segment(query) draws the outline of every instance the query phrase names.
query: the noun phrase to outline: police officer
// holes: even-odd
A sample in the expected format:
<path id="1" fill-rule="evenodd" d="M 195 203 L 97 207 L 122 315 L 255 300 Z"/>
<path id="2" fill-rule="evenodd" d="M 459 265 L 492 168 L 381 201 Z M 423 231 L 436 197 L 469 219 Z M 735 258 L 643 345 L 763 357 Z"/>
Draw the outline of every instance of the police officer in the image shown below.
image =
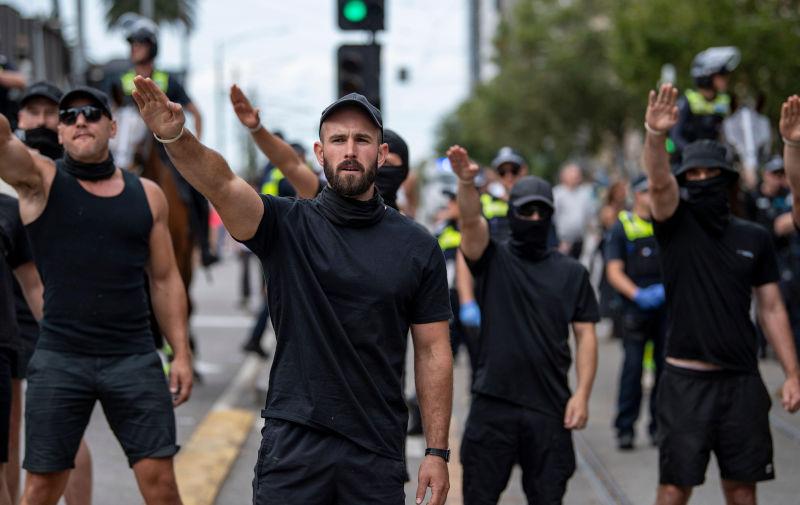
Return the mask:
<path id="1" fill-rule="evenodd" d="M 667 83 L 657 93 L 651 90 L 645 120 L 647 132 L 644 155 L 654 221 L 654 232 L 659 248 L 668 311 L 669 331 L 664 370 L 658 390 L 658 430 L 660 469 L 657 505 L 687 504 L 693 487 L 703 482 L 711 450 L 716 454 L 722 480 L 722 488 L 728 503 L 755 503 L 756 482 L 775 478 L 769 420 L 770 399 L 758 372 L 756 332 L 749 314 L 753 293 L 762 327 L 787 376 L 782 391 L 782 405 L 789 413 L 800 409 L 800 369 L 778 283 L 777 261 L 768 231 L 756 224 L 732 216 L 729 203 L 731 187 L 739 176 L 726 160 L 724 147 L 713 140 L 703 139 L 686 146 L 681 164 L 673 176 L 664 142 L 666 134 L 676 124 L 679 112 L 676 106 L 678 91 Z"/>
<path id="2" fill-rule="evenodd" d="M 730 73 L 737 67 L 740 60 L 740 52 L 735 46 L 709 48 L 696 55 L 692 62 L 690 72 L 697 89 L 688 89 L 678 102 L 679 115 L 677 123 L 669 132 L 668 151 L 672 153 L 672 164 L 679 163 L 682 150 L 690 143 L 699 139 L 719 140 L 723 120 L 731 113 L 731 97 L 726 91 Z"/>
<path id="3" fill-rule="evenodd" d="M 198 108 L 190 98 L 181 84 L 173 75 L 155 67 L 154 60 L 158 53 L 158 28 L 150 19 L 140 18 L 130 28 L 126 39 L 130 45 L 130 55 L 134 67 L 121 75 L 119 81 L 116 85 L 114 94 L 122 96 L 124 105 L 133 107 L 134 103 L 131 94 L 134 88 L 133 79 L 138 75 L 151 78 L 168 97 L 172 101 L 180 104 L 193 116 L 195 132 L 199 138 L 202 132 L 202 116 Z M 181 197 L 189 206 L 190 225 L 201 249 L 201 259 L 204 266 L 210 266 L 219 260 L 211 250 L 209 242 L 209 213 L 208 202 L 185 181 L 173 167 L 172 173 L 176 179 Z M 164 161 L 168 166 L 172 166 L 163 149 L 159 144 L 159 151 Z"/>
<path id="4" fill-rule="evenodd" d="M 459 178 L 458 199 L 462 237 L 461 250 L 475 276 L 476 292 L 482 311 L 481 338 L 471 406 L 462 441 L 463 493 L 465 505 L 497 503 L 516 461 L 523 467 L 523 486 L 529 503 L 561 503 L 567 482 L 575 468 L 571 430 L 584 428 L 588 418 L 588 402 L 597 364 L 597 346 L 594 324 L 599 319 L 598 308 L 587 270 L 576 260 L 553 250 L 547 244 L 554 204 L 550 183 L 531 175 L 518 180 L 510 191 L 508 217 L 511 233 L 510 240 L 499 242 L 491 237 L 487 220 L 481 215 L 479 196 L 473 182 L 479 168 L 470 162 L 465 149 L 455 145 L 447 151 L 454 172 Z M 570 324 L 575 334 L 577 385 L 574 394 L 569 391 L 567 376 L 572 359 L 568 342 Z"/>
<path id="5" fill-rule="evenodd" d="M 606 276 L 610 284 L 622 298 L 621 310 L 622 342 L 625 354 L 620 380 L 618 395 L 618 408 L 615 423 L 618 448 L 625 450 L 632 449 L 634 444 L 634 425 L 639 414 L 642 395 L 643 360 L 647 343 L 652 342 L 653 361 L 655 365 L 655 380 L 650 397 L 650 422 L 648 431 L 654 444 L 657 426 L 655 393 L 663 365 L 663 347 L 665 336 L 665 313 L 663 306 L 665 299 L 652 221 L 646 175 L 642 174 L 632 180 L 631 187 L 634 197 L 634 204 L 631 211 L 624 210 L 619 213 L 618 219 L 608 232 L 605 241 Z"/>

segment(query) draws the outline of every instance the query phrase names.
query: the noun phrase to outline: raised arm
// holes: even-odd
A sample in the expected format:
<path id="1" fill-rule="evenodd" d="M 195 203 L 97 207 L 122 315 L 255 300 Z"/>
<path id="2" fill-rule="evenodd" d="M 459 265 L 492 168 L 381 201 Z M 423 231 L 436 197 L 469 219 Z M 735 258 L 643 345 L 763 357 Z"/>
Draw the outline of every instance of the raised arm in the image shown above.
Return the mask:
<path id="1" fill-rule="evenodd" d="M 779 128 L 784 141 L 784 166 L 793 197 L 793 214 L 795 224 L 800 228 L 800 98 L 796 94 L 787 99 L 782 106 Z"/>
<path id="2" fill-rule="evenodd" d="M 460 247 L 466 259 L 471 260 L 477 260 L 482 256 L 489 243 L 489 235 L 488 224 L 481 211 L 481 202 L 474 180 L 478 172 L 478 166 L 470 162 L 467 151 L 456 144 L 450 148 L 447 153 L 453 171 L 459 179 L 457 194 L 457 201 L 459 208 L 459 225 L 462 236 Z"/>
<path id="3" fill-rule="evenodd" d="M 249 129 L 256 144 L 267 157 L 284 175 L 297 192 L 299 198 L 315 198 L 319 187 L 319 181 L 317 177 L 305 164 L 290 145 L 268 131 L 261 123 L 259 115 L 261 109 L 254 109 L 248 99 L 240 88 L 234 84 L 231 88 L 230 97 L 234 110 L 241 123 Z"/>
<path id="4" fill-rule="evenodd" d="M 0 178 L 15 188 L 20 195 L 21 199 L 26 200 L 35 195 L 40 194 L 46 197 L 46 192 L 55 172 L 55 166 L 52 161 L 41 156 L 32 151 L 18 138 L 12 133 L 8 119 L 0 113 Z M 29 222 L 33 220 L 29 214 L 23 211 L 23 222 Z M 38 217 L 37 213 L 33 218 Z"/>
<path id="5" fill-rule="evenodd" d="M 644 156 L 645 166 L 648 178 L 648 188 L 650 193 L 652 210 L 654 219 L 658 221 L 663 221 L 674 215 L 679 203 L 679 194 L 677 181 L 670 170 L 669 155 L 666 150 L 665 142 L 667 133 L 676 123 L 678 119 L 678 109 L 676 105 L 678 90 L 670 84 L 663 84 L 657 94 L 651 90 L 649 94 L 649 100 L 645 118 L 645 126 L 647 130 L 645 142 Z"/>
<path id="6" fill-rule="evenodd" d="M 139 108 L 142 118 L 153 133 L 164 140 L 167 153 L 175 166 L 187 181 L 213 204 L 230 234 L 240 240 L 247 240 L 255 235 L 264 212 L 264 206 L 259 196 L 249 184 L 233 173 L 224 158 L 198 141 L 189 131 L 184 130 L 185 117 L 181 106 L 168 100 L 166 96 L 151 79 L 138 76 L 134 79 L 136 88 L 133 92 L 133 96 Z"/>

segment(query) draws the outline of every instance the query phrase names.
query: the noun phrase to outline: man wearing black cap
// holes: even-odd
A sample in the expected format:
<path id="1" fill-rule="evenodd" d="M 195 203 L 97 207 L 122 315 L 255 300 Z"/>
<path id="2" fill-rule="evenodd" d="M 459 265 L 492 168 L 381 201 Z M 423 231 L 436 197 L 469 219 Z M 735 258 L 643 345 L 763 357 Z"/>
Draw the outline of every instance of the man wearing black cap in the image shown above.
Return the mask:
<path id="1" fill-rule="evenodd" d="M 28 147 L 36 149 L 42 154 L 55 161 L 63 156 L 63 149 L 58 139 L 58 104 L 62 96 L 62 91 L 52 83 L 45 81 L 38 81 L 25 89 L 22 95 L 18 117 L 18 129 L 15 133 Z M 23 351 L 18 360 L 12 382 L 13 400 L 11 415 L 11 430 L 9 440 L 9 464 L 7 468 L 7 477 L 12 502 L 16 503 L 19 492 L 19 444 L 22 408 L 22 380 L 27 376 L 27 365 L 31 358 L 39 335 L 39 326 L 24 297 L 19 285 L 14 281 L 14 289 L 17 321 L 22 339 Z M 91 504 L 91 489 L 92 475 L 91 458 L 86 441 L 82 439 L 75 460 L 75 469 L 71 473 L 64 493 L 67 504 Z M 19 206 L 15 205 L 15 219 L 19 221 Z M 37 272 L 36 281 L 41 285 Z"/>
<path id="2" fill-rule="evenodd" d="M 462 441 L 464 504 L 495 504 L 507 483 L 514 464 L 518 462 L 523 469 L 523 487 L 530 503 L 561 503 L 567 482 L 575 468 L 571 430 L 584 428 L 588 418 L 588 401 L 597 365 L 597 344 L 593 323 L 599 320 L 598 308 L 587 270 L 575 260 L 555 251 L 547 245 L 553 211 L 552 189 L 546 181 L 534 176 L 522 177 L 510 190 L 508 219 L 511 231 L 510 241 L 499 242 L 490 236 L 488 222 L 481 214 L 480 200 L 473 182 L 479 168 L 470 162 L 465 149 L 454 145 L 448 152 L 453 170 L 459 179 L 457 196 L 462 237 L 460 247 L 476 279 L 476 295 L 483 311 L 478 366 L 474 377 L 472 402 Z M 577 389 L 570 394 L 567 377 L 571 359 L 568 341 L 570 323 L 576 338 Z"/>
<path id="3" fill-rule="evenodd" d="M 192 378 L 186 326 L 186 300 L 173 255 L 167 225 L 167 205 L 162 191 L 154 184 L 115 167 L 108 151 L 108 141 L 116 129 L 105 94 L 93 88 L 78 87 L 65 94 L 59 102 L 59 138 L 66 152 L 63 160 L 54 161 L 32 154 L 10 131 L 6 118 L 0 115 L 0 176 L 16 189 L 20 197 L 20 211 L 46 291 L 39 343 L 29 365 L 26 398 L 26 455 L 23 467 L 28 470 L 22 504 L 56 504 L 62 493 L 84 430 L 95 402 L 99 399 L 135 473 L 146 502 L 180 504 L 171 458 L 177 452 L 173 406 L 184 402 L 191 392 Z M 175 352 L 168 385 L 153 345 L 144 288 L 144 273 L 148 274 L 154 310 Z"/>
<path id="4" fill-rule="evenodd" d="M 354 93 L 341 98 L 323 111 L 320 121 L 320 141 L 314 144 L 315 155 L 325 171 L 328 184 L 315 199 L 288 199 L 257 194 L 245 181 L 233 174 L 224 159 L 183 129 L 184 117 L 180 106 L 170 102 L 151 80 L 136 77 L 134 97 L 149 128 L 166 144 L 169 156 L 188 181 L 213 203 L 230 233 L 260 257 L 268 279 L 268 294 L 277 341 L 264 415 L 266 422 L 254 480 L 254 503 L 403 503 L 403 444 L 407 415 L 400 382 L 409 327 L 414 341 L 416 382 L 429 449 L 419 471 L 417 503 L 422 502 L 428 486 L 432 488 L 431 504 L 444 504 L 449 486 L 446 463 L 452 392 L 452 359 L 448 337 L 449 303 L 444 259 L 436 241 L 424 229 L 384 204 L 374 185 L 376 173 L 385 162 L 388 146 L 382 142 L 381 113 L 362 96 Z"/>
<path id="5" fill-rule="evenodd" d="M 650 422 L 648 431 L 654 444 L 657 429 L 655 392 L 663 365 L 663 347 L 666 327 L 664 304 L 665 298 L 652 222 L 646 174 L 641 174 L 632 180 L 631 187 L 634 198 L 632 211 L 622 210 L 615 224 L 610 228 L 605 240 L 606 275 L 609 282 L 622 299 L 622 342 L 625 354 L 618 393 L 618 409 L 615 424 L 618 447 L 624 450 L 632 449 L 634 444 L 634 426 L 639 414 L 642 395 L 643 359 L 647 342 L 652 342 L 655 380 L 650 397 Z"/>
<path id="6" fill-rule="evenodd" d="M 758 372 L 756 331 L 749 317 L 752 289 L 762 327 L 786 374 L 781 403 L 789 413 L 800 409 L 800 371 L 786 313 L 777 284 L 778 270 L 772 241 L 764 227 L 731 216 L 729 204 L 730 187 L 739 176 L 726 159 L 725 148 L 713 140 L 698 140 L 685 147 L 682 163 L 673 175 L 663 138 L 678 120 L 677 90 L 668 84 L 650 93 L 645 122 L 647 133 L 644 156 L 648 176 L 655 234 L 659 247 L 669 320 L 665 370 L 658 388 L 658 428 L 660 471 L 657 505 L 687 504 L 693 487 L 703 482 L 711 450 L 715 453 L 720 469 L 723 491 L 728 503 L 755 503 L 756 482 L 774 478 L 768 413 L 771 401 Z"/>

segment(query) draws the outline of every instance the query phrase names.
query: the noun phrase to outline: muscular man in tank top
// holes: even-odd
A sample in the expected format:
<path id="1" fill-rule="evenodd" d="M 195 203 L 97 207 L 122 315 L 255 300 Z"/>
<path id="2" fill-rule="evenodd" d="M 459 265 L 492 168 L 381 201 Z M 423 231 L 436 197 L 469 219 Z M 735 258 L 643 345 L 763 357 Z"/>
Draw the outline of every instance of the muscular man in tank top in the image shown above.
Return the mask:
<path id="1" fill-rule="evenodd" d="M 26 395 L 26 454 L 23 466 L 28 471 L 22 504 L 56 504 L 65 486 L 82 435 L 95 402 L 100 400 L 110 424 L 125 452 L 146 503 L 181 504 L 171 459 L 177 450 L 173 407 L 187 401 L 192 387 L 191 360 L 187 337 L 186 299 L 168 235 L 166 198 L 157 185 L 116 168 L 108 150 L 108 140 L 114 136 L 116 127 L 105 95 L 93 88 L 79 87 L 65 93 L 59 104 L 59 139 L 67 154 L 56 162 L 31 152 L 12 134 L 6 117 L 0 115 L 0 176 L 15 188 L 20 198 L 20 211 L 45 288 L 45 302 L 39 343 L 29 366 L 29 383 Z M 154 349 L 149 327 L 143 275 L 148 275 L 155 314 L 175 352 L 168 384 Z"/>

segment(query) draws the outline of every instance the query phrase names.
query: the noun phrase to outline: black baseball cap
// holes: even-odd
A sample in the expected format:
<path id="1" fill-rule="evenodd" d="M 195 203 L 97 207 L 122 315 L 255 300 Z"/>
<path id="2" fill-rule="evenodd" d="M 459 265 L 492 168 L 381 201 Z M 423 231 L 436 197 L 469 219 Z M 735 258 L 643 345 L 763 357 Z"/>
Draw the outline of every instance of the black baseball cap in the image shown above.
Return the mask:
<path id="1" fill-rule="evenodd" d="M 66 92 L 61 99 L 59 103 L 59 110 L 64 110 L 68 108 L 71 101 L 77 98 L 87 98 L 97 104 L 110 119 L 112 116 L 108 96 L 103 92 L 95 88 L 87 86 L 78 86 Z"/>
<path id="2" fill-rule="evenodd" d="M 510 147 L 506 146 L 501 148 L 497 153 L 491 164 L 495 170 L 504 163 L 511 163 L 518 166 L 526 166 L 527 164 L 525 160 L 520 153 Z"/>
<path id="3" fill-rule="evenodd" d="M 25 88 L 20 101 L 20 106 L 24 107 L 26 102 L 31 99 L 37 97 L 43 97 L 48 99 L 57 104 L 59 103 L 63 93 L 60 88 L 48 81 L 38 81 Z"/>
<path id="4" fill-rule="evenodd" d="M 732 166 L 727 158 L 727 151 L 725 147 L 717 141 L 706 139 L 701 139 L 691 143 L 684 148 L 682 155 L 682 162 L 675 174 L 676 178 L 691 169 L 701 167 L 718 168 L 731 177 L 738 178 L 739 174 Z"/>
<path id="5" fill-rule="evenodd" d="M 354 106 L 359 108 L 367 114 L 374 123 L 379 127 L 381 134 L 381 141 L 383 141 L 383 128 L 380 110 L 370 103 L 365 96 L 358 93 L 351 93 L 343 96 L 324 109 L 321 115 L 319 127 L 320 132 L 322 125 L 329 116 L 341 108 L 349 106 Z"/>
<path id="6" fill-rule="evenodd" d="M 511 189 L 509 196 L 509 203 L 514 207 L 518 208 L 528 203 L 535 202 L 540 202 L 545 204 L 554 209 L 552 189 L 551 185 L 545 180 L 535 176 L 525 176 L 516 182 Z"/>
<path id="7" fill-rule="evenodd" d="M 639 174 L 632 179 L 631 184 L 631 189 L 635 192 L 643 192 L 648 190 L 648 180 L 646 174 Z"/>

